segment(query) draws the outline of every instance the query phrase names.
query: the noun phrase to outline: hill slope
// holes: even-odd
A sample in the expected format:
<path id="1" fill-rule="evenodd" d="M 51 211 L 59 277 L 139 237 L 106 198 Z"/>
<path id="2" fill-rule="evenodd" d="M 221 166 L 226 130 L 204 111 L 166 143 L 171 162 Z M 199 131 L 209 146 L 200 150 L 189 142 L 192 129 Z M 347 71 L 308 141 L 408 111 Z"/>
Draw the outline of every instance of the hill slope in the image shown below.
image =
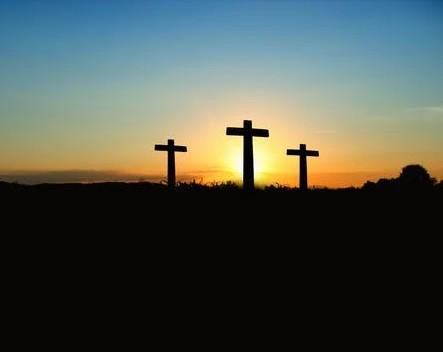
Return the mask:
<path id="1" fill-rule="evenodd" d="M 159 184 L 117 184 L 24 186 L 1 184 L 4 286 L 2 333 L 7 334 L 283 334 L 307 335 L 342 334 L 441 334 L 441 295 L 439 281 L 441 266 L 438 203 L 442 198 L 441 193 L 409 194 L 355 190 L 301 192 L 276 189 L 246 193 L 232 186 L 208 188 L 187 184 L 172 192 Z"/>

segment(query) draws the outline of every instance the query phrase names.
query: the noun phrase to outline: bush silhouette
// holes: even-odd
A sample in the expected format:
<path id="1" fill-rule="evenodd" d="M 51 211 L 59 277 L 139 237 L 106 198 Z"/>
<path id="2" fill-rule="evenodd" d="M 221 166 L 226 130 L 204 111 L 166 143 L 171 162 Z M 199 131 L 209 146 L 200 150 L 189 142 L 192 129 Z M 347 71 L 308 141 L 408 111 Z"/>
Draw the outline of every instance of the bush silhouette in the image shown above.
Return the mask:
<path id="1" fill-rule="evenodd" d="M 396 184 L 397 179 L 391 179 L 381 178 L 376 182 L 368 181 L 363 185 L 362 189 L 366 191 L 394 191 L 397 189 Z"/>
<path id="2" fill-rule="evenodd" d="M 364 190 L 393 191 L 399 191 L 403 192 L 412 191 L 427 191 L 432 189 L 437 182 L 435 178 L 432 178 L 428 172 L 423 166 L 416 164 L 411 164 L 402 168 L 402 170 L 399 177 L 390 179 L 382 178 L 375 183 L 370 181 L 366 182 L 363 187 Z"/>
<path id="3" fill-rule="evenodd" d="M 430 176 L 428 172 L 423 166 L 416 164 L 411 164 L 403 168 L 400 175 L 397 180 L 398 186 L 403 190 L 419 190 L 428 189 L 432 188 L 436 181 L 435 179 Z"/>

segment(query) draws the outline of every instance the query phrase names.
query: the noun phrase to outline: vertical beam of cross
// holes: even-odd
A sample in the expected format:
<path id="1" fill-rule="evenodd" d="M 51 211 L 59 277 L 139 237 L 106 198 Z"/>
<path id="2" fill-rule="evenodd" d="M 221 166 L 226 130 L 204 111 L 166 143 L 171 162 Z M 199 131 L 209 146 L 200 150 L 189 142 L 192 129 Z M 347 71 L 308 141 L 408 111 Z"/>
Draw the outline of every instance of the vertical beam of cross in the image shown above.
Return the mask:
<path id="1" fill-rule="evenodd" d="M 304 144 L 300 144 L 300 148 L 299 150 L 291 149 L 287 149 L 287 155 L 292 155 L 299 156 L 300 163 L 299 178 L 299 188 L 302 190 L 307 190 L 308 188 L 307 165 L 307 157 L 309 156 L 318 157 L 319 155 L 319 151 L 309 150 L 306 149 L 306 145 Z"/>
<path id="2" fill-rule="evenodd" d="M 260 129 L 252 128 L 252 120 L 243 120 L 243 128 L 239 127 L 227 127 L 226 134 L 236 136 L 243 136 L 243 188 L 247 190 L 254 190 L 254 172 L 253 149 L 253 137 L 269 137 L 269 130 L 265 129 Z"/>
<path id="3" fill-rule="evenodd" d="M 160 145 L 156 144 L 154 149 L 157 151 L 167 151 L 168 153 L 167 161 L 168 175 L 167 173 L 168 179 L 168 186 L 173 188 L 176 184 L 176 180 L 175 159 L 175 152 L 187 152 L 187 146 L 176 146 L 173 139 L 168 139 L 167 145 Z"/>

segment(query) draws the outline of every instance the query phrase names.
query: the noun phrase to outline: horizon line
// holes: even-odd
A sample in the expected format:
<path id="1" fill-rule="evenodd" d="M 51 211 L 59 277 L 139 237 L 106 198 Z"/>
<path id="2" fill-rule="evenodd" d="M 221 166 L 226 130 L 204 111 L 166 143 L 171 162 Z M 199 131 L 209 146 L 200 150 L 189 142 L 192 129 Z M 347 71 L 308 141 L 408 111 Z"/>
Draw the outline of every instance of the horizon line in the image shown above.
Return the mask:
<path id="1" fill-rule="evenodd" d="M 149 173 L 126 172 L 122 171 L 101 169 L 67 169 L 59 170 L 49 169 L 47 170 L 0 170 L 0 181 L 30 185 L 49 183 L 57 184 L 64 183 L 95 183 L 118 182 L 155 182 L 160 183 L 166 180 L 166 175 Z M 401 170 L 389 169 L 391 170 L 369 171 L 336 171 L 314 172 L 310 173 L 311 185 L 317 187 L 359 187 L 368 181 L 372 181 L 383 178 L 389 178 L 398 176 Z M 180 182 L 191 182 L 196 181 L 202 184 L 209 184 L 219 182 L 232 182 L 241 184 L 241 176 L 237 175 L 233 172 L 229 171 L 214 169 L 208 170 L 196 170 L 177 174 L 177 180 Z M 279 185 L 291 187 L 298 184 L 297 179 L 298 172 L 290 173 L 276 173 L 265 173 L 265 177 L 261 180 L 257 180 L 256 184 L 262 186 L 271 185 Z M 443 179 L 443 168 L 431 171 L 431 176 L 439 180 Z M 224 177 L 208 177 L 208 174 L 224 174 Z M 275 180 L 272 179 L 274 175 Z"/>

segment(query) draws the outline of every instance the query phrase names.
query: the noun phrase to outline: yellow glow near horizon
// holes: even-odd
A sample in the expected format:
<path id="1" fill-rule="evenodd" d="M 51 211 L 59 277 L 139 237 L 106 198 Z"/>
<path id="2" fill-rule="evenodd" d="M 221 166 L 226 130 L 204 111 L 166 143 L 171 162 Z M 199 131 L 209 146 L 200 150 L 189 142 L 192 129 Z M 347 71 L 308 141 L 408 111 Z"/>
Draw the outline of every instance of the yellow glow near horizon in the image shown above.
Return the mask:
<path id="1" fill-rule="evenodd" d="M 274 172 L 273 166 L 275 163 L 273 159 L 271 154 L 261 151 L 254 151 L 254 176 L 256 181 L 261 182 L 268 182 L 268 175 Z M 227 156 L 225 164 L 227 169 L 233 174 L 235 175 L 235 180 L 237 181 L 242 180 L 243 174 L 243 150 L 242 149 L 238 150 L 234 150 Z"/>
<path id="2" fill-rule="evenodd" d="M 233 157 L 232 168 L 238 178 L 241 179 L 243 174 L 243 156 L 242 152 L 238 152 L 240 153 L 236 153 Z M 266 164 L 262 155 L 258 155 L 254 157 L 254 171 L 255 177 L 256 179 L 260 179 L 265 168 Z"/>

